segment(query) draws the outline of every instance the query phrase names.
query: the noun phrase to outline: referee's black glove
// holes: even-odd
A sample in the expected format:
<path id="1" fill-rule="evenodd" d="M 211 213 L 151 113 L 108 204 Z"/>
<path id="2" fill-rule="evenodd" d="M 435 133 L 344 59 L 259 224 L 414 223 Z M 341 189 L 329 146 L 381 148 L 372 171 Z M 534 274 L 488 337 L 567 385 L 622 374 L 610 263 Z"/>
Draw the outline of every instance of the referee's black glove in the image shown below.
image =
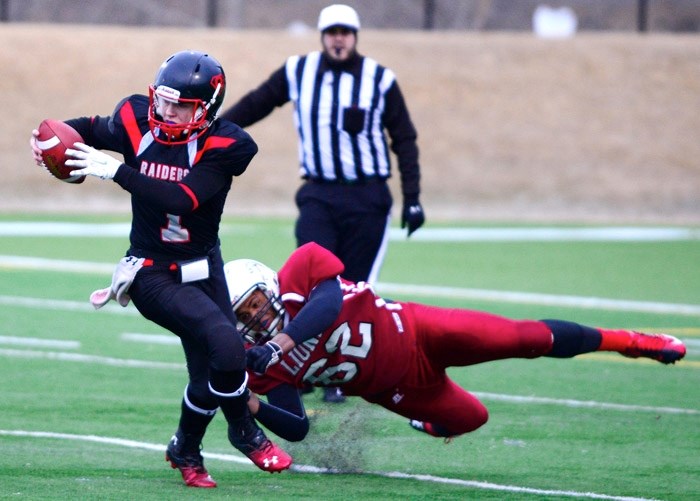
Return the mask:
<path id="1" fill-rule="evenodd" d="M 260 346 L 254 346 L 246 351 L 246 364 L 248 368 L 259 374 L 264 374 L 268 367 L 277 363 L 283 355 L 283 351 L 277 343 L 270 341 Z"/>
<path id="2" fill-rule="evenodd" d="M 408 228 L 407 236 L 409 236 L 424 224 L 425 220 L 424 212 L 416 194 L 411 196 L 405 196 L 403 206 L 401 224 L 401 228 Z"/>

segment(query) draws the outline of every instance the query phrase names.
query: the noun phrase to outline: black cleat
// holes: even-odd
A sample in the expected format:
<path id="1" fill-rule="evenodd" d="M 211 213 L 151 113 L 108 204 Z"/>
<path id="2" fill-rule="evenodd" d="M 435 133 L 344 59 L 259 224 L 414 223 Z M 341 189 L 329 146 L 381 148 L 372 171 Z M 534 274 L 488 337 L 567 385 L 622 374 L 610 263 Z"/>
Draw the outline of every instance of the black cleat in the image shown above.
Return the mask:
<path id="1" fill-rule="evenodd" d="M 185 443 L 184 436 L 178 432 L 171 439 L 167 447 L 165 458 L 171 465 L 173 469 L 179 469 L 187 486 L 203 488 L 213 488 L 218 485 L 209 474 L 203 464 L 203 460 L 198 443 L 196 449 L 186 451 L 184 447 Z"/>
<path id="2" fill-rule="evenodd" d="M 323 387 L 324 394 L 322 400 L 328 403 L 342 403 L 346 401 L 346 398 L 341 389 L 337 387 Z"/>
<path id="3" fill-rule="evenodd" d="M 273 473 L 282 471 L 290 467 L 292 463 L 292 458 L 282 449 L 268 439 L 263 431 L 257 424 L 252 416 L 247 411 L 245 417 L 239 419 L 232 424 L 229 424 L 228 432 L 229 440 L 233 446 L 246 456 L 261 470 Z"/>

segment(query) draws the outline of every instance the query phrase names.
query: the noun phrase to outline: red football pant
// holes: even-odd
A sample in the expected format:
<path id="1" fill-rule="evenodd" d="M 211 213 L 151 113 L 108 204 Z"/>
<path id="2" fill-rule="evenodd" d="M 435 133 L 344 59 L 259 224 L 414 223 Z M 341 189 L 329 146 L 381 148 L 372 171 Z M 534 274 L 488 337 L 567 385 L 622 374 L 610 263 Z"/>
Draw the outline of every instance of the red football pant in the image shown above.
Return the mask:
<path id="1" fill-rule="evenodd" d="M 412 303 L 403 303 L 405 316 L 409 329 L 415 333 L 417 345 L 417 358 L 411 362 L 406 375 L 393 390 L 365 398 L 403 416 L 440 425 L 455 435 L 470 432 L 482 426 L 488 419 L 488 412 L 484 405 L 473 395 L 461 388 L 448 378 L 445 372 L 446 367 L 472 365 L 485 362 L 510 358 L 535 358 L 550 352 L 552 345 L 552 333 L 543 322 L 528 320 L 514 320 L 484 312 L 460 309 L 451 309 Z"/>

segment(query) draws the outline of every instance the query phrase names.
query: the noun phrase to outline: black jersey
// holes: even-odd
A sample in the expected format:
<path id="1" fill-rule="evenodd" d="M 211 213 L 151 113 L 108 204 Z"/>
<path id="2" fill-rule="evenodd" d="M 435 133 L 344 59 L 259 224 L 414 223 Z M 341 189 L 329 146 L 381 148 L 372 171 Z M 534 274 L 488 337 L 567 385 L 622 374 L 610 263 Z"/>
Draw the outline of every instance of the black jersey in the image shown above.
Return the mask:
<path id="1" fill-rule="evenodd" d="M 258 150 L 252 138 L 238 126 L 226 120 L 217 120 L 194 140 L 186 144 L 168 145 L 155 141 L 148 124 L 148 97 L 141 95 L 134 95 L 120 101 L 111 117 L 86 117 L 66 121 L 93 147 L 123 154 L 125 165 L 120 166 L 114 179 L 120 186 L 131 193 L 132 217 L 130 240 L 132 253 L 158 259 L 182 259 L 204 255 L 217 245 L 219 225 L 233 177 L 243 173 Z"/>

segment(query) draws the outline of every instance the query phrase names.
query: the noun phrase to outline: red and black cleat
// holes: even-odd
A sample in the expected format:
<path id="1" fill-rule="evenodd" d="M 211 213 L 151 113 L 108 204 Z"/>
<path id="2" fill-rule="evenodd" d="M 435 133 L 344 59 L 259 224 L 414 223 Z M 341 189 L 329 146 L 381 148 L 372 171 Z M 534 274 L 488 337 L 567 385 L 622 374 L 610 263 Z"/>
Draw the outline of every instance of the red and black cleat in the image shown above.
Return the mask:
<path id="1" fill-rule="evenodd" d="M 454 435 L 446 434 L 447 432 L 442 433 L 442 432 L 437 430 L 435 426 L 428 422 L 421 421 L 417 420 L 410 420 L 409 425 L 414 429 L 418 431 L 423 432 L 437 438 L 443 438 L 445 443 L 450 443 Z"/>
<path id="2" fill-rule="evenodd" d="M 182 475 L 184 481 L 187 486 L 202 488 L 213 488 L 218 485 L 209 474 L 203 464 L 203 459 L 199 450 L 185 451 L 183 447 L 183 439 L 175 434 L 167 446 L 165 458 L 171 465 L 173 469 L 179 469 Z"/>
<path id="3" fill-rule="evenodd" d="M 647 334 L 638 332 L 634 332 L 631 338 L 630 344 L 621 354 L 627 357 L 634 358 L 644 357 L 658 361 L 664 364 L 672 364 L 682 359 L 686 353 L 686 347 L 680 340 L 672 336 L 664 334 Z"/>
<path id="4" fill-rule="evenodd" d="M 292 457 L 282 449 L 267 438 L 262 429 L 260 429 L 255 421 L 247 412 L 246 416 L 229 425 L 228 432 L 229 439 L 232 445 L 252 461 L 261 470 L 273 473 L 288 469 L 292 463 Z"/>

